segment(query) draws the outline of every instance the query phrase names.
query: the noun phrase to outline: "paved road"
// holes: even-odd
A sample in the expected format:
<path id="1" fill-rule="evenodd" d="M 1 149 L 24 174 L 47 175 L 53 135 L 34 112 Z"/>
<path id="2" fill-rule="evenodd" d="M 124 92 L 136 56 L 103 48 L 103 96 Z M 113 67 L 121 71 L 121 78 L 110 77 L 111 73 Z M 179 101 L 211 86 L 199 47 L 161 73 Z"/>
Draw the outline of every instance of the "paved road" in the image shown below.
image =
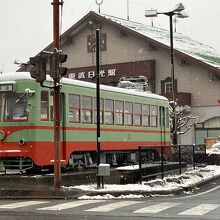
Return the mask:
<path id="1" fill-rule="evenodd" d="M 180 196 L 160 197 L 148 198 L 140 200 L 129 199 L 123 200 L 29 200 L 0 200 L 0 219 L 45 219 L 43 220 L 52 219 L 64 219 L 66 220 L 71 219 L 104 220 L 112 220 L 116 218 L 128 220 L 159 219 L 173 219 L 177 220 L 180 219 L 189 220 L 194 219 L 215 220 L 219 220 L 220 212 L 220 179 L 205 186 L 197 194 L 188 194 Z"/>

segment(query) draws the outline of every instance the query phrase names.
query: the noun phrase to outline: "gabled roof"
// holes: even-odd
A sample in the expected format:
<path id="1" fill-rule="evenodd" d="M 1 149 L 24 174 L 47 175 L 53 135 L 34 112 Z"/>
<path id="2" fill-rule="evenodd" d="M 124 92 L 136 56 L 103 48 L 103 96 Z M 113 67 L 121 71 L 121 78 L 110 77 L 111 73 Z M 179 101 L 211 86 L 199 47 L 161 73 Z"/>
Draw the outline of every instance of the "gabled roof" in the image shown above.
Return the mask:
<path id="1" fill-rule="evenodd" d="M 220 69 L 220 55 L 218 54 L 217 53 L 215 49 L 211 47 L 200 42 L 194 40 L 189 37 L 184 35 L 180 33 L 173 33 L 173 40 L 174 48 L 175 50 L 192 57 L 208 64 L 212 66 Z M 170 45 L 170 38 L 169 31 L 164 29 L 149 26 L 149 25 L 144 24 L 130 21 L 110 16 L 106 15 L 100 15 L 123 26 L 126 28 L 131 30 L 148 38 L 149 38 L 169 47 Z"/>
<path id="2" fill-rule="evenodd" d="M 151 45 L 153 46 L 162 47 L 168 49 L 170 48 L 170 40 L 169 31 L 164 29 L 154 27 L 144 24 L 136 22 L 130 21 L 120 18 L 108 15 L 105 15 L 91 11 L 86 15 L 74 25 L 61 35 L 61 40 L 81 30 L 81 28 L 85 27 L 85 23 L 87 24 L 88 20 L 92 18 L 105 22 L 118 27 L 119 28 L 138 37 L 143 39 Z M 196 62 L 205 67 L 216 73 L 220 73 L 220 56 L 215 49 L 200 42 L 194 40 L 189 37 L 179 33 L 173 33 L 174 54 L 175 54 L 181 57 L 185 60 L 189 60 L 193 62 Z M 51 49 L 52 45 L 53 44 L 50 44 L 45 50 Z"/>

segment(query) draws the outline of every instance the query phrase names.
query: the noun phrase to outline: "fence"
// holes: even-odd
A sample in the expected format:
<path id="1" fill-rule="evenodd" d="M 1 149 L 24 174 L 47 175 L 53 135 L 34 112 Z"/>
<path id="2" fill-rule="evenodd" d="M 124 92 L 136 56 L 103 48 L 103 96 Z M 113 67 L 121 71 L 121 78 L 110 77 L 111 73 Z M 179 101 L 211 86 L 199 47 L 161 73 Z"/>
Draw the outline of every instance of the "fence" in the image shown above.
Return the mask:
<path id="1" fill-rule="evenodd" d="M 161 175 L 162 180 L 165 174 L 177 171 L 180 175 L 182 173 L 182 169 L 186 169 L 187 167 L 191 166 L 195 169 L 196 166 L 200 165 L 204 165 L 206 162 L 206 149 L 205 145 L 199 144 L 201 145 L 171 145 L 149 146 L 139 146 L 138 150 L 139 160 L 139 182 L 142 183 L 142 180 L 148 178 Z M 156 152 L 159 153 L 156 157 L 156 161 L 154 155 L 153 155 L 151 163 L 149 163 L 149 154 L 148 156 L 150 150 L 155 154 Z M 146 152 L 148 153 L 147 155 L 148 159 L 148 163 L 146 163 Z"/>

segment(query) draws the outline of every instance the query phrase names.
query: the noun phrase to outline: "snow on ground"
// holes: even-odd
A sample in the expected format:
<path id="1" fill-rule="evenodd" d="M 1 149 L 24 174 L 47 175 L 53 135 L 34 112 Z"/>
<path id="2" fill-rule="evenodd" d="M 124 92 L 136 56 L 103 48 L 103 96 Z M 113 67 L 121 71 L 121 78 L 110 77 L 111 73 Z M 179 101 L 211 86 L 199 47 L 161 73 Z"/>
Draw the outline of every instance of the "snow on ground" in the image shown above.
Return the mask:
<path id="1" fill-rule="evenodd" d="M 179 189 L 183 189 L 189 187 L 195 186 L 199 183 L 206 181 L 215 177 L 220 176 L 220 166 L 213 165 L 209 165 L 205 167 L 197 168 L 194 170 L 190 170 L 180 175 L 176 175 L 164 177 L 164 179 L 157 179 L 145 182 L 141 184 L 126 184 L 122 185 L 110 184 L 104 184 L 104 188 L 98 189 L 96 184 L 82 185 L 73 186 L 69 187 L 64 187 L 70 189 L 78 189 L 89 192 L 96 192 L 97 195 L 100 192 L 102 195 L 92 196 L 82 196 L 77 199 L 120 199 L 127 198 L 125 199 L 138 198 L 144 198 L 147 196 L 142 194 L 150 194 L 152 193 L 154 197 L 160 194 L 160 193 L 164 195 L 165 191 L 167 196 L 171 196 L 174 191 Z M 115 193 L 124 193 L 127 195 L 121 195 L 117 197 L 111 194 Z M 104 196 L 103 194 L 103 193 L 107 192 Z"/>
<path id="2" fill-rule="evenodd" d="M 216 142 L 218 143 L 213 144 L 211 148 L 206 150 L 206 152 L 208 155 L 215 154 L 220 154 L 220 142 Z"/>

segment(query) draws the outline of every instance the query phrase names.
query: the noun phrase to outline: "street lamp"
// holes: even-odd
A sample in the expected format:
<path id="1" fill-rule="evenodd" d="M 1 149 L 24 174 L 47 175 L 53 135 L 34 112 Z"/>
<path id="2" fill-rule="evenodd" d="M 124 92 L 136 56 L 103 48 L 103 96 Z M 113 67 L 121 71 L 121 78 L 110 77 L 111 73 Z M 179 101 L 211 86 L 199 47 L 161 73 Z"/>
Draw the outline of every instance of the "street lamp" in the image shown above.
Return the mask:
<path id="1" fill-rule="evenodd" d="M 99 14 L 100 12 L 100 6 L 103 2 L 103 0 L 96 0 L 96 4 L 98 5 L 99 9 Z"/>
<path id="2" fill-rule="evenodd" d="M 158 14 L 163 14 L 169 16 L 170 32 L 170 54 L 171 70 L 172 88 L 172 92 L 173 108 L 174 116 L 173 123 L 173 127 L 172 131 L 173 135 L 173 144 L 176 145 L 177 143 L 176 117 L 175 106 L 176 99 L 175 88 L 175 81 L 174 62 L 173 41 L 173 19 L 172 19 L 174 15 L 180 18 L 187 18 L 188 16 L 186 12 L 182 10 L 186 9 L 185 8 L 182 3 L 180 3 L 176 5 L 172 11 L 164 12 L 159 12 L 156 10 L 146 10 L 145 13 L 145 17 L 157 17 Z"/>

